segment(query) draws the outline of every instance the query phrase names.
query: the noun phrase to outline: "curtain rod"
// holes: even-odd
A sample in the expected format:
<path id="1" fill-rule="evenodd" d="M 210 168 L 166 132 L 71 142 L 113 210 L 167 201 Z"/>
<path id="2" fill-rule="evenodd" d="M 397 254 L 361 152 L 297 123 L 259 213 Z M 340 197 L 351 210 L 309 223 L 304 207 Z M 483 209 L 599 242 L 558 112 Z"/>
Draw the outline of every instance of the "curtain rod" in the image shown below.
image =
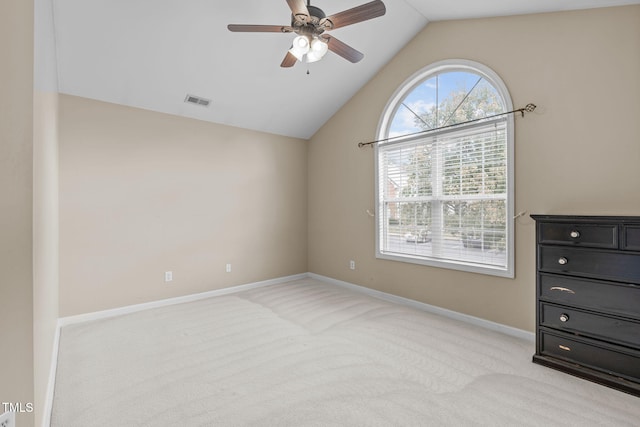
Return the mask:
<path id="1" fill-rule="evenodd" d="M 376 140 L 364 143 L 362 142 L 358 143 L 358 147 L 360 148 L 382 142 L 387 142 L 391 140 L 422 134 L 424 134 L 454 127 L 477 122 L 488 119 L 499 117 L 510 114 L 519 113 L 524 117 L 525 113 L 533 112 L 537 107 L 535 104 L 529 103 L 524 108 L 520 108 L 515 110 L 494 115 L 468 121 L 440 127 L 417 132 L 403 135 Z"/>

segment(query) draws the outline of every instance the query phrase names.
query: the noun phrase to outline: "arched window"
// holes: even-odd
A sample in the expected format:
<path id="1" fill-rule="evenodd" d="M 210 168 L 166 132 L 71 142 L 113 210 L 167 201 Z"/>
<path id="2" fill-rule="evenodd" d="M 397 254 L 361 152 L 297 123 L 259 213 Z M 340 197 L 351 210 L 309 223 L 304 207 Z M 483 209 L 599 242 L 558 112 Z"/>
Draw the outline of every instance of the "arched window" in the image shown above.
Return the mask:
<path id="1" fill-rule="evenodd" d="M 502 80 L 484 65 L 464 60 L 449 60 L 432 64 L 414 75 L 399 88 L 389 102 L 380 123 L 378 136 L 382 141 L 376 145 L 377 257 L 508 277 L 514 277 L 513 233 L 513 118 L 511 114 L 499 115 L 513 109 L 510 97 Z"/>

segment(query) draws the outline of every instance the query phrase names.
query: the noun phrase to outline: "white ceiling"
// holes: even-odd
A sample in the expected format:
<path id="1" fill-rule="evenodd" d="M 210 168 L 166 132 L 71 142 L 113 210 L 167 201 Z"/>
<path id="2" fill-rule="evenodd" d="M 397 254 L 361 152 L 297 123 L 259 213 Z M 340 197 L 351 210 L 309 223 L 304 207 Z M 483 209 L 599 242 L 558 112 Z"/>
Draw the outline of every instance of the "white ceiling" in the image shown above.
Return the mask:
<path id="1" fill-rule="evenodd" d="M 322 61 L 307 66 L 299 63 L 287 70 L 279 66 L 295 35 L 275 33 L 230 33 L 226 24 L 250 24 L 289 25 L 290 12 L 286 0 L 52 0 L 57 59 L 58 90 L 63 93 L 271 133 L 308 139 L 409 41 L 431 21 L 579 9 L 640 3 L 636 0 L 385 0 L 387 14 L 379 18 L 334 30 L 331 34 L 365 54 L 361 62 L 353 64 L 330 52 Z M 363 4 L 369 0 L 314 0 L 311 4 L 320 7 L 329 15 Z M 206 108 L 184 103 L 187 93 L 212 100 L 211 105 Z"/>

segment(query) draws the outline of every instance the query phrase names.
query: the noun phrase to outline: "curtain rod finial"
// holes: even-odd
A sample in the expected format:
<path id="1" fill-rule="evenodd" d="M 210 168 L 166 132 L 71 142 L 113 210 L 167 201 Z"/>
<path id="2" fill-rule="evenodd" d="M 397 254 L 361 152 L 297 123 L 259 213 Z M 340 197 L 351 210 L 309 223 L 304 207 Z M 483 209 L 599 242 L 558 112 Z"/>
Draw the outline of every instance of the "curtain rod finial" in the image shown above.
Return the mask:
<path id="1" fill-rule="evenodd" d="M 537 107 L 535 104 L 531 103 L 529 103 L 523 108 L 517 111 L 520 111 L 522 117 L 524 117 L 525 113 L 525 112 L 529 113 L 534 111 Z"/>

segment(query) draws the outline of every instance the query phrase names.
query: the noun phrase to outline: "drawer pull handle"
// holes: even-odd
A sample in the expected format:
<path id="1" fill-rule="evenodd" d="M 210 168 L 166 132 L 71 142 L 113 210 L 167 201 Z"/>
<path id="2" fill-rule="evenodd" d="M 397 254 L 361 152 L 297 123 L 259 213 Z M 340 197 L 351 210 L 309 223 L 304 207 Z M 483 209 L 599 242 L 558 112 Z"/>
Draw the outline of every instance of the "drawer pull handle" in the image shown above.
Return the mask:
<path id="1" fill-rule="evenodd" d="M 561 265 L 566 265 L 568 263 L 568 259 L 564 257 L 562 257 L 558 259 L 558 263 Z"/>
<path id="2" fill-rule="evenodd" d="M 559 345 L 559 348 L 565 351 L 571 351 L 570 347 L 565 346 L 563 345 Z"/>
<path id="3" fill-rule="evenodd" d="M 568 288 L 563 287 L 559 287 L 555 286 L 550 288 L 551 291 L 557 290 L 558 291 L 567 292 L 573 294 L 576 292 Z"/>
<path id="4" fill-rule="evenodd" d="M 574 230 L 570 232 L 570 237 L 575 239 L 576 238 L 580 237 L 580 232 L 575 230 Z"/>
<path id="5" fill-rule="evenodd" d="M 569 316 L 567 314 L 563 313 L 564 314 L 561 314 L 559 318 L 561 322 L 567 322 L 569 320 Z"/>

